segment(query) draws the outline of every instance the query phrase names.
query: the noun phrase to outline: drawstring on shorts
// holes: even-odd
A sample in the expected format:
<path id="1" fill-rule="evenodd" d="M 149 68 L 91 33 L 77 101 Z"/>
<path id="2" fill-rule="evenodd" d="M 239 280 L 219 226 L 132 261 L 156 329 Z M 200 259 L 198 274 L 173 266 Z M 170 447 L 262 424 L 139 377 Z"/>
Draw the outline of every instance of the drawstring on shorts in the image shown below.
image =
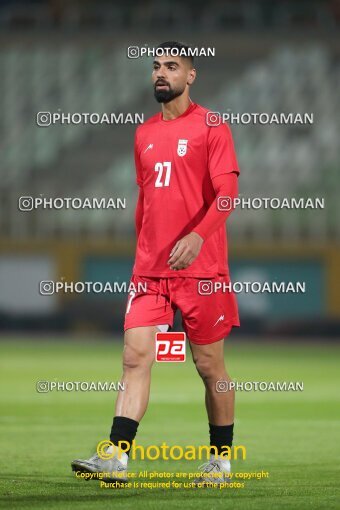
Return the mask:
<path id="1" fill-rule="evenodd" d="M 171 292 L 169 282 L 169 278 L 160 278 L 158 289 L 157 291 L 156 302 L 158 302 L 158 296 L 161 295 L 165 296 L 169 295 L 169 302 L 170 308 L 172 303 L 172 299 Z M 167 304 L 167 303 L 165 300 L 165 305 L 164 307 L 166 312 Z"/>

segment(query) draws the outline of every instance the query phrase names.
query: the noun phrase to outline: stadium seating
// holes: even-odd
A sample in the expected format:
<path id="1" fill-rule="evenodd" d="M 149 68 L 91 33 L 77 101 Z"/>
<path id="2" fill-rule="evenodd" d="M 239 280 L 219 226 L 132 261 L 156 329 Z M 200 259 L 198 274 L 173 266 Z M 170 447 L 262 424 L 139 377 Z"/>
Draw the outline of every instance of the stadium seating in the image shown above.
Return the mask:
<path id="1" fill-rule="evenodd" d="M 108 211 L 50 211 L 38 216 L 32 227 L 27 225 L 27 234 L 44 237 L 54 235 L 56 229 L 62 234 L 130 236 L 133 232 L 134 203 L 136 196 L 132 151 L 135 126 L 79 125 L 54 125 L 46 128 L 36 126 L 37 111 L 64 112 L 143 112 L 146 118 L 157 109 L 150 92 L 150 61 L 126 58 L 126 48 L 113 48 L 99 43 L 88 47 L 80 44 L 26 48 L 18 45 L 0 52 L 0 97 L 2 114 L 0 118 L 0 143 L 2 158 L 0 173 L 2 195 L 20 191 L 25 195 L 110 197 L 125 197 L 128 207 L 120 216 Z M 340 181 L 338 175 L 340 157 L 337 136 L 339 129 L 339 87 L 340 68 L 329 49 L 318 45 L 298 48 L 288 45 L 275 50 L 266 57 L 251 61 L 225 85 L 220 80 L 220 89 L 212 96 L 211 91 L 201 83 L 202 97 L 196 100 L 214 111 L 236 113 L 314 113 L 314 124 L 292 125 L 231 124 L 241 170 L 240 191 L 242 197 L 325 197 L 326 208 L 317 215 L 299 210 L 286 214 L 279 210 L 242 210 L 232 216 L 230 227 L 237 238 L 278 239 L 322 239 L 328 236 L 340 238 L 340 225 L 336 218 L 339 208 Z M 11 225 L 26 221 L 22 215 L 15 220 L 7 219 Z"/>

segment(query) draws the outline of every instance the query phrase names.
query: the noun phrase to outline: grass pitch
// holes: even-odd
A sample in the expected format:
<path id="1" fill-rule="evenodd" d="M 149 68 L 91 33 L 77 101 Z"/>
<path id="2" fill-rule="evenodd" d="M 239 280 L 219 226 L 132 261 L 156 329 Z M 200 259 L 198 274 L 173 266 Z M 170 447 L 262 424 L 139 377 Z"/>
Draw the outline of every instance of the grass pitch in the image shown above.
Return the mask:
<path id="1" fill-rule="evenodd" d="M 133 509 L 234 509 L 339 509 L 339 423 L 340 419 L 339 366 L 340 347 L 325 344 L 313 345 L 258 344 L 257 340 L 247 344 L 232 338 L 226 342 L 226 359 L 231 376 L 237 381 L 304 381 L 304 392 L 237 392 L 235 444 L 247 446 L 247 460 L 232 463 L 233 472 L 269 471 L 269 479 L 246 481 L 243 489 L 102 489 L 97 481 L 78 480 L 71 471 L 70 462 L 75 458 L 86 458 L 94 453 L 97 442 L 108 437 L 113 414 L 115 394 L 104 392 L 62 392 L 36 393 L 36 381 L 119 381 L 122 347 L 121 343 L 99 341 L 51 340 L 10 339 L 0 342 L 1 356 L 1 487 L 0 502 L 2 507 L 18 509 Z M 136 441 L 145 446 L 165 442 L 169 445 L 208 444 L 208 428 L 203 401 L 203 386 L 188 355 L 187 363 L 159 364 L 154 366 L 151 398 L 148 411 L 140 426 Z M 129 464 L 130 471 L 196 471 L 200 461 L 135 460 Z"/>

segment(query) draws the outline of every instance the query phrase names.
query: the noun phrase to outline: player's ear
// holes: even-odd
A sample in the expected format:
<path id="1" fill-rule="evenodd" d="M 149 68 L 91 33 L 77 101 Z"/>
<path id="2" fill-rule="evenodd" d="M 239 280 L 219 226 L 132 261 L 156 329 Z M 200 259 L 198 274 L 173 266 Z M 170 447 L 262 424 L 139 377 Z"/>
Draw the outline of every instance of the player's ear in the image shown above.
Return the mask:
<path id="1" fill-rule="evenodd" d="M 196 69 L 194 68 L 192 68 L 189 70 L 187 84 L 190 85 L 195 81 L 196 75 Z"/>

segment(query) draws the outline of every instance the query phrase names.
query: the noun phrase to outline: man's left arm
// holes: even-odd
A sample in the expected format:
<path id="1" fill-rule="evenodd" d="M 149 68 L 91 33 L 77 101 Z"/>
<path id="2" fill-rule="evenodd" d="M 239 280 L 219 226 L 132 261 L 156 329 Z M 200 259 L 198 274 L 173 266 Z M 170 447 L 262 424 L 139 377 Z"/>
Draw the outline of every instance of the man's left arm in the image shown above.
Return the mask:
<path id="1" fill-rule="evenodd" d="M 230 128 L 225 123 L 219 126 L 210 128 L 208 139 L 208 163 L 211 180 L 216 196 L 201 222 L 195 227 L 191 233 L 185 236 L 176 243 L 171 252 L 169 257 L 168 264 L 172 270 L 186 269 L 196 259 L 200 252 L 203 242 L 215 231 L 223 225 L 233 209 L 234 200 L 238 195 L 238 180 L 239 170 Z M 231 207 L 225 210 L 228 204 Z M 219 197 L 225 197 L 223 200 Z"/>
<path id="2" fill-rule="evenodd" d="M 225 223 L 234 208 L 234 200 L 238 195 L 238 178 L 236 173 L 234 172 L 228 174 L 216 176 L 212 181 L 216 196 L 201 222 L 195 227 L 191 233 L 185 236 L 177 242 L 172 251 L 168 263 L 171 269 L 176 270 L 183 269 L 189 266 L 196 258 L 199 254 L 203 242 Z M 228 210 L 222 209 L 224 204 L 228 204 Z"/>

